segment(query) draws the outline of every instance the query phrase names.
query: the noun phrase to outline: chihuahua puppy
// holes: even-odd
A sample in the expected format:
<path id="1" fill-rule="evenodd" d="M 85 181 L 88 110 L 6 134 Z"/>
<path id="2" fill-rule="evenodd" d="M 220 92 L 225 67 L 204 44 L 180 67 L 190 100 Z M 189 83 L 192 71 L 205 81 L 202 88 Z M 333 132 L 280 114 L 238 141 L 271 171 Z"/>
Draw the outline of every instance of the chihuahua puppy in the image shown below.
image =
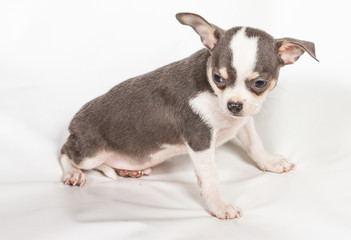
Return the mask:
<path id="1" fill-rule="evenodd" d="M 179 13 L 175 16 L 181 24 L 191 26 L 199 36 L 205 48 L 182 60 L 170 64 L 149 73 L 128 80 L 114 87 L 108 92 L 84 105 L 71 121 L 69 128 L 70 134 L 61 151 L 61 163 L 64 173 L 63 180 L 65 184 L 81 186 L 86 182 L 86 177 L 82 170 L 97 169 L 116 180 L 117 175 L 137 177 L 151 173 L 151 168 L 176 155 L 188 153 L 192 161 L 198 181 L 201 193 L 208 205 L 211 214 L 221 219 L 232 219 L 240 216 L 240 212 L 234 206 L 223 201 L 218 188 L 218 175 L 215 163 L 215 148 L 223 144 L 236 136 L 245 148 L 248 154 L 257 164 L 260 169 L 277 173 L 288 172 L 295 167 L 283 157 L 269 154 L 264 148 L 255 130 L 253 116 L 259 111 L 269 92 L 276 86 L 280 68 L 285 65 L 294 63 L 305 51 L 316 60 L 314 43 L 290 38 L 275 39 L 264 31 L 248 27 L 235 27 L 226 31 L 208 22 L 200 16 L 192 13 Z"/>

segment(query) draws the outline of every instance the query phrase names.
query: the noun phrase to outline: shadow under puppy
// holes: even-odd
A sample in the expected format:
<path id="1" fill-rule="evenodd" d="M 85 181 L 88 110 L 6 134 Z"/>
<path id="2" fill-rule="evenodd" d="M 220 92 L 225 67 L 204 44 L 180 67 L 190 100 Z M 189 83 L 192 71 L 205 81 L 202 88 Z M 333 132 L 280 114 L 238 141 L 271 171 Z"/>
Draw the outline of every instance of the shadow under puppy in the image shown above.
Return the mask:
<path id="1" fill-rule="evenodd" d="M 69 128 L 70 134 L 61 151 L 61 162 L 64 172 L 63 180 L 65 184 L 82 186 L 87 179 L 82 170 L 95 169 L 101 170 L 108 176 L 116 179 L 117 175 L 138 177 L 151 172 L 151 168 L 176 155 L 188 153 L 191 158 L 198 180 L 201 193 L 208 205 L 211 214 L 221 219 L 232 219 L 240 216 L 240 212 L 232 205 L 223 201 L 218 188 L 218 175 L 215 163 L 215 148 L 236 136 L 240 141 L 249 155 L 262 170 L 280 173 L 293 169 L 294 165 L 288 162 L 284 157 L 272 155 L 266 152 L 255 130 L 252 116 L 259 111 L 268 93 L 276 86 L 280 68 L 285 65 L 294 63 L 306 50 L 316 61 L 314 43 L 290 38 L 275 39 L 264 31 L 247 27 L 235 27 L 226 31 L 208 22 L 200 16 L 192 13 L 178 13 L 176 17 L 180 23 L 191 26 L 200 37 L 205 48 L 182 60 L 170 64 L 151 72 L 124 82 L 114 87 L 107 93 L 85 104 L 71 121 Z"/>

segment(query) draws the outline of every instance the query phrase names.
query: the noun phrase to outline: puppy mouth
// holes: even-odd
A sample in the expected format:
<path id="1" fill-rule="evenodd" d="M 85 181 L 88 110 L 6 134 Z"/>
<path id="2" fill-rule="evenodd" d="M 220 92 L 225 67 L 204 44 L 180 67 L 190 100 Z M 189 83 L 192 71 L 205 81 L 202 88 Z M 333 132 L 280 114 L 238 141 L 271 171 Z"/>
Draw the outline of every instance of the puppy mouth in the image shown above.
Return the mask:
<path id="1" fill-rule="evenodd" d="M 242 113 L 235 113 L 229 112 L 232 117 L 236 118 L 240 118 L 245 117 Z"/>

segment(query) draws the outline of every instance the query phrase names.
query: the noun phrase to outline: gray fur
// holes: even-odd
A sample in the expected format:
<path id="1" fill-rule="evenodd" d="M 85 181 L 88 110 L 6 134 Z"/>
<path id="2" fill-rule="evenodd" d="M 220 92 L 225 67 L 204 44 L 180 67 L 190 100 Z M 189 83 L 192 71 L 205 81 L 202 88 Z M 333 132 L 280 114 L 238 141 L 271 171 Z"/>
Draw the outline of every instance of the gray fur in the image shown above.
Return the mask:
<path id="1" fill-rule="evenodd" d="M 206 77 L 206 62 L 211 53 L 204 49 L 197 52 L 188 58 L 171 64 L 144 75 L 126 81 L 114 87 L 110 91 L 86 104 L 74 117 L 69 127 L 70 135 L 61 152 L 78 163 L 84 158 L 94 156 L 99 150 L 112 150 L 124 154 L 141 158 L 159 150 L 163 144 L 180 144 L 186 142 L 193 150 L 198 151 L 208 148 L 211 140 L 211 132 L 208 126 L 190 108 L 188 101 L 199 92 L 204 91 L 212 92 Z"/>

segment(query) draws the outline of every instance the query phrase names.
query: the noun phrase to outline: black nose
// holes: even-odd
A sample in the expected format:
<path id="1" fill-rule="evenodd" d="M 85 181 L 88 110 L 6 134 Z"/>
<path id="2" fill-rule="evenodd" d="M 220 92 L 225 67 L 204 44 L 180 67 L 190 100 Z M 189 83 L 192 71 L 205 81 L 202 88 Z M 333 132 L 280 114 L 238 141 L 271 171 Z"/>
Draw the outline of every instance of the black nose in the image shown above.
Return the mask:
<path id="1" fill-rule="evenodd" d="M 228 102 L 227 106 L 230 112 L 231 111 L 233 113 L 238 113 L 242 110 L 243 106 L 243 103 L 239 102 Z"/>

